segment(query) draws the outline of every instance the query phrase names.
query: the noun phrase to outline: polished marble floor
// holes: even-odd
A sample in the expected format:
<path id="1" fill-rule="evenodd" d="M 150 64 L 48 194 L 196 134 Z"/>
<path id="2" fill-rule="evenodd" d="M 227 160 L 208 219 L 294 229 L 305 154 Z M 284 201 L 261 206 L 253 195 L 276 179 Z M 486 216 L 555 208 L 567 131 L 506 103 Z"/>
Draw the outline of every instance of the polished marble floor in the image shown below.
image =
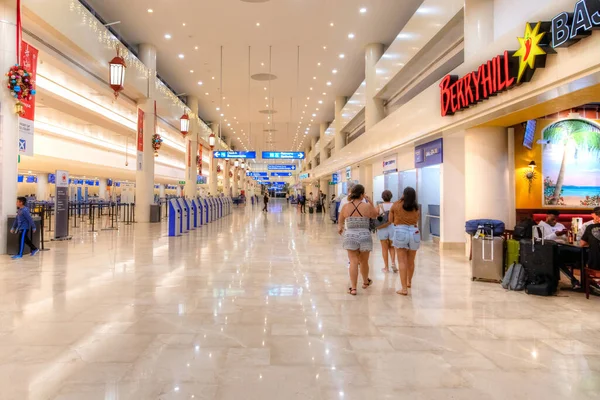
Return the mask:
<path id="1" fill-rule="evenodd" d="M 360 399 L 600 399 L 600 299 L 585 300 L 582 294 L 563 292 L 557 297 L 544 298 L 504 291 L 496 284 L 471 282 L 468 263 L 459 253 L 442 253 L 426 245 L 419 253 L 411 297 L 396 296 L 397 275 L 382 273 L 379 249 L 372 256 L 374 286 L 354 297 L 348 296 L 346 258 L 334 225 L 320 215 L 299 215 L 282 201 L 274 201 L 267 216 L 256 207 L 235 210 L 234 214 L 181 238 L 167 238 L 164 226 L 139 224 L 94 234 L 81 231 L 72 242 L 51 243 L 49 251 L 16 262 L 0 255 L 0 399 L 120 400 L 173 399 L 233 400 Z"/>

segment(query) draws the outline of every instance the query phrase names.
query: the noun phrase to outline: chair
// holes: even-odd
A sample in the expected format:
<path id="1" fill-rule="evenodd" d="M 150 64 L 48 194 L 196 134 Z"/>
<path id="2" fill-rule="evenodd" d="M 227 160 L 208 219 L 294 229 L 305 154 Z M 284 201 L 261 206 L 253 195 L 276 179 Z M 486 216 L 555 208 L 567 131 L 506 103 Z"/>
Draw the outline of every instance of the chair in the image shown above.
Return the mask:
<path id="1" fill-rule="evenodd" d="M 594 283 L 596 284 L 596 286 L 600 285 L 600 270 L 589 269 L 591 268 L 587 267 L 584 270 L 585 280 L 584 284 L 585 288 L 586 299 L 589 299 L 590 291 L 593 282 Z"/>

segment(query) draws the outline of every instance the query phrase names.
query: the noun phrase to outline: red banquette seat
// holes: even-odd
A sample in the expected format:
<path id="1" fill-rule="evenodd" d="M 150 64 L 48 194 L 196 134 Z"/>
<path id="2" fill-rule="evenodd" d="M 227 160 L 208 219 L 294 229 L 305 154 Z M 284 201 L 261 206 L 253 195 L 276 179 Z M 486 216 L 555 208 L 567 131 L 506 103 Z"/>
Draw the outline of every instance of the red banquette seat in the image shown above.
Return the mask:
<path id="1" fill-rule="evenodd" d="M 583 214 L 560 214 L 557 221 L 564 225 L 567 229 L 571 229 L 572 218 L 582 218 L 584 223 L 592 219 L 591 213 L 587 213 Z M 547 214 L 537 213 L 533 215 L 533 220 L 537 223 L 546 219 Z"/>

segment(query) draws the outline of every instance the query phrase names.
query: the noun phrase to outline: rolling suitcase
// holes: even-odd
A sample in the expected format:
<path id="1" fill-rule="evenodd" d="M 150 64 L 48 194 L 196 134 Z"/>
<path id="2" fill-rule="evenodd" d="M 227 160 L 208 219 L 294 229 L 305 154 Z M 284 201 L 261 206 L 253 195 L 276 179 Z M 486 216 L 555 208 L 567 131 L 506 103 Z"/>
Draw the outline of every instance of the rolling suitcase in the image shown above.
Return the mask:
<path id="1" fill-rule="evenodd" d="M 529 282 L 536 284 L 546 284 L 553 292 L 556 290 L 560 276 L 558 265 L 556 262 L 557 246 L 554 242 L 545 242 L 543 239 L 539 241 L 535 239 L 522 239 L 520 242 L 520 261 L 527 272 Z M 548 288 L 543 289 L 548 291 Z"/>
<path id="2" fill-rule="evenodd" d="M 472 276 L 472 280 L 481 280 L 497 282 L 501 282 L 504 274 L 504 262 L 503 258 L 504 242 L 502 237 L 493 237 L 493 235 L 472 239 L 472 257 L 471 262 Z"/>
<path id="3" fill-rule="evenodd" d="M 506 269 L 513 264 L 519 263 L 520 243 L 518 240 L 510 239 L 506 241 L 506 250 L 505 265 L 505 269 Z"/>
<path id="4" fill-rule="evenodd" d="M 318 213 L 322 213 L 322 206 L 321 204 L 317 204 L 316 208 L 316 212 Z"/>
<path id="5" fill-rule="evenodd" d="M 314 207 L 310 206 L 309 207 L 309 214 L 313 214 L 314 212 Z"/>

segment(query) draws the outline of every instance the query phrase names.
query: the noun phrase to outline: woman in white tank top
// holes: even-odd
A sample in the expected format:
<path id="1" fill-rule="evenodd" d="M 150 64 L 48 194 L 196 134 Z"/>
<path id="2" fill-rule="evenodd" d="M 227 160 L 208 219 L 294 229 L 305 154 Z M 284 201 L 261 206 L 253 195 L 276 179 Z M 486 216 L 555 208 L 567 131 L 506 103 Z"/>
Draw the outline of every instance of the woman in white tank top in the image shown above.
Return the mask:
<path id="1" fill-rule="evenodd" d="M 377 235 L 381 243 L 383 260 L 385 267 L 381 270 L 384 272 L 389 272 L 389 257 L 391 257 L 392 263 L 391 267 L 394 273 L 398 271 L 394 263 L 395 257 L 395 250 L 392 245 L 393 235 L 393 225 L 389 222 L 386 224 L 382 224 L 377 230 Z M 381 196 L 384 202 L 378 206 L 380 215 L 389 212 L 393 204 L 391 201 L 393 196 L 392 192 L 386 189 Z"/>

